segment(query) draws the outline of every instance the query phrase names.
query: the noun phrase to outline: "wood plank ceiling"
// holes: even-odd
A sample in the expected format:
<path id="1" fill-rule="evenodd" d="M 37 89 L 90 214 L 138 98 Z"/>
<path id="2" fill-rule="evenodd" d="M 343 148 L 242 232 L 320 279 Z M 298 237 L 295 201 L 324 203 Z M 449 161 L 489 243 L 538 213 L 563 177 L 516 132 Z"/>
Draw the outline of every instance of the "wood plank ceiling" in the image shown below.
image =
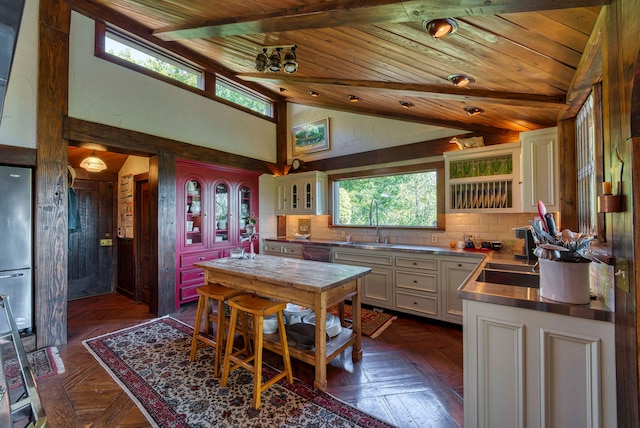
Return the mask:
<path id="1" fill-rule="evenodd" d="M 81 12 L 91 11 L 90 16 L 126 26 L 137 33 L 164 46 L 179 48 L 210 59 L 217 72 L 233 78 L 255 83 L 269 92 L 274 98 L 283 97 L 289 102 L 405 120 L 484 133 L 514 135 L 518 132 L 555 126 L 558 118 L 573 106 L 566 104 L 577 70 L 589 45 L 604 0 L 566 1 L 545 0 L 441 1 L 354 0 L 350 1 L 262 0 L 163 0 L 70 0 L 72 7 Z M 255 68 L 255 58 L 264 46 L 296 45 L 298 69 L 294 74 L 259 72 Z M 457 32 L 441 39 L 434 39 L 423 29 L 423 21 L 435 18 L 454 18 L 458 25 Z M 455 73 L 469 74 L 476 82 L 465 88 L 455 87 L 446 77 Z M 480 107 L 485 113 L 471 116 L 463 109 L 467 106 Z M 359 96 L 359 103 L 350 102 L 349 95 Z M 404 108 L 400 101 L 411 103 L 414 107 Z M 311 97 L 309 91 L 318 92 L 318 97 Z"/>

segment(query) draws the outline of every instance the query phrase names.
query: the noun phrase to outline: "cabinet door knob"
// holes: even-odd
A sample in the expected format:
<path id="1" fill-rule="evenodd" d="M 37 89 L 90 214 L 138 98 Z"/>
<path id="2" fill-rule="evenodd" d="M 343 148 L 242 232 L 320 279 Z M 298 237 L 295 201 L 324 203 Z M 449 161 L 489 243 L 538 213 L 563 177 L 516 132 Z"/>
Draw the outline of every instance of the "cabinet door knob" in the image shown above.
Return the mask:
<path id="1" fill-rule="evenodd" d="M 204 272 L 202 272 L 198 274 L 200 275 L 198 276 L 203 277 L 204 276 Z"/>
<path id="2" fill-rule="evenodd" d="M 203 260 L 206 258 L 204 256 L 200 256 L 199 259 L 199 260 Z"/>

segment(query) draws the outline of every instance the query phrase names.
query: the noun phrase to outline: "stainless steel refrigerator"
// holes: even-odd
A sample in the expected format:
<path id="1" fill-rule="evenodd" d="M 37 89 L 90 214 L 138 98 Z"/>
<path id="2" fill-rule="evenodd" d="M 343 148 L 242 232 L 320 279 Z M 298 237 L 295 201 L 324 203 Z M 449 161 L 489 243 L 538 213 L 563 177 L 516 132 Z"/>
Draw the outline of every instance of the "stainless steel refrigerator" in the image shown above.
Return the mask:
<path id="1" fill-rule="evenodd" d="M 33 231 L 32 222 L 32 169 L 0 165 L 0 294 L 9 296 L 9 302 L 18 330 L 23 331 L 32 329 L 33 319 L 32 242 Z M 0 333 L 10 330 L 6 320 L 0 319 Z"/>

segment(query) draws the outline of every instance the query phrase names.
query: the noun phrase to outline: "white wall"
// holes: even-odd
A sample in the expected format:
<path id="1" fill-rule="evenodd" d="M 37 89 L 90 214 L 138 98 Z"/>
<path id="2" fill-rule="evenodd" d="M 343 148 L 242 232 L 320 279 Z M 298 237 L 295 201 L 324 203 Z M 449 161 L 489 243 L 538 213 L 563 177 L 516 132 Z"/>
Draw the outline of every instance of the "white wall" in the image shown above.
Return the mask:
<path id="1" fill-rule="evenodd" d="M 26 0 L 10 76 L 0 126 L 0 145 L 16 146 L 28 148 L 36 148 L 36 110 L 37 94 L 38 16 L 39 0 Z"/>
<path id="2" fill-rule="evenodd" d="M 94 56 L 94 21 L 73 11 L 71 22 L 70 49 L 69 116 L 121 128 L 142 132 L 191 144 L 272 162 L 276 162 L 276 124 L 181 89 L 177 87 L 98 58 Z"/>
<path id="3" fill-rule="evenodd" d="M 448 137 L 467 132 L 463 130 L 451 129 L 391 119 L 386 119 L 370 116 L 294 104 L 289 103 L 287 107 L 289 129 L 302 124 L 316 121 L 329 117 L 330 143 L 330 150 L 307 154 L 298 157 L 305 161 L 309 161 L 363 152 Z M 289 131 L 287 152 L 289 163 L 292 157 L 292 133 Z"/>

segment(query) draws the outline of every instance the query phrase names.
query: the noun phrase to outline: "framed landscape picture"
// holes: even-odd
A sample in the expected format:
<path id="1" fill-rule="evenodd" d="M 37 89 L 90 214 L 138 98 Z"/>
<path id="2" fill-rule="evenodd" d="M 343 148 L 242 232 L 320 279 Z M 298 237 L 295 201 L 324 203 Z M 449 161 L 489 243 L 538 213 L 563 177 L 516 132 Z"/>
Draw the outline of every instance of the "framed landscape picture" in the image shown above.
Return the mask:
<path id="1" fill-rule="evenodd" d="M 330 149 L 329 134 L 329 119 L 325 118 L 314 122 L 299 125 L 292 128 L 293 137 L 292 142 L 293 145 L 292 150 L 293 156 L 326 150 Z"/>

